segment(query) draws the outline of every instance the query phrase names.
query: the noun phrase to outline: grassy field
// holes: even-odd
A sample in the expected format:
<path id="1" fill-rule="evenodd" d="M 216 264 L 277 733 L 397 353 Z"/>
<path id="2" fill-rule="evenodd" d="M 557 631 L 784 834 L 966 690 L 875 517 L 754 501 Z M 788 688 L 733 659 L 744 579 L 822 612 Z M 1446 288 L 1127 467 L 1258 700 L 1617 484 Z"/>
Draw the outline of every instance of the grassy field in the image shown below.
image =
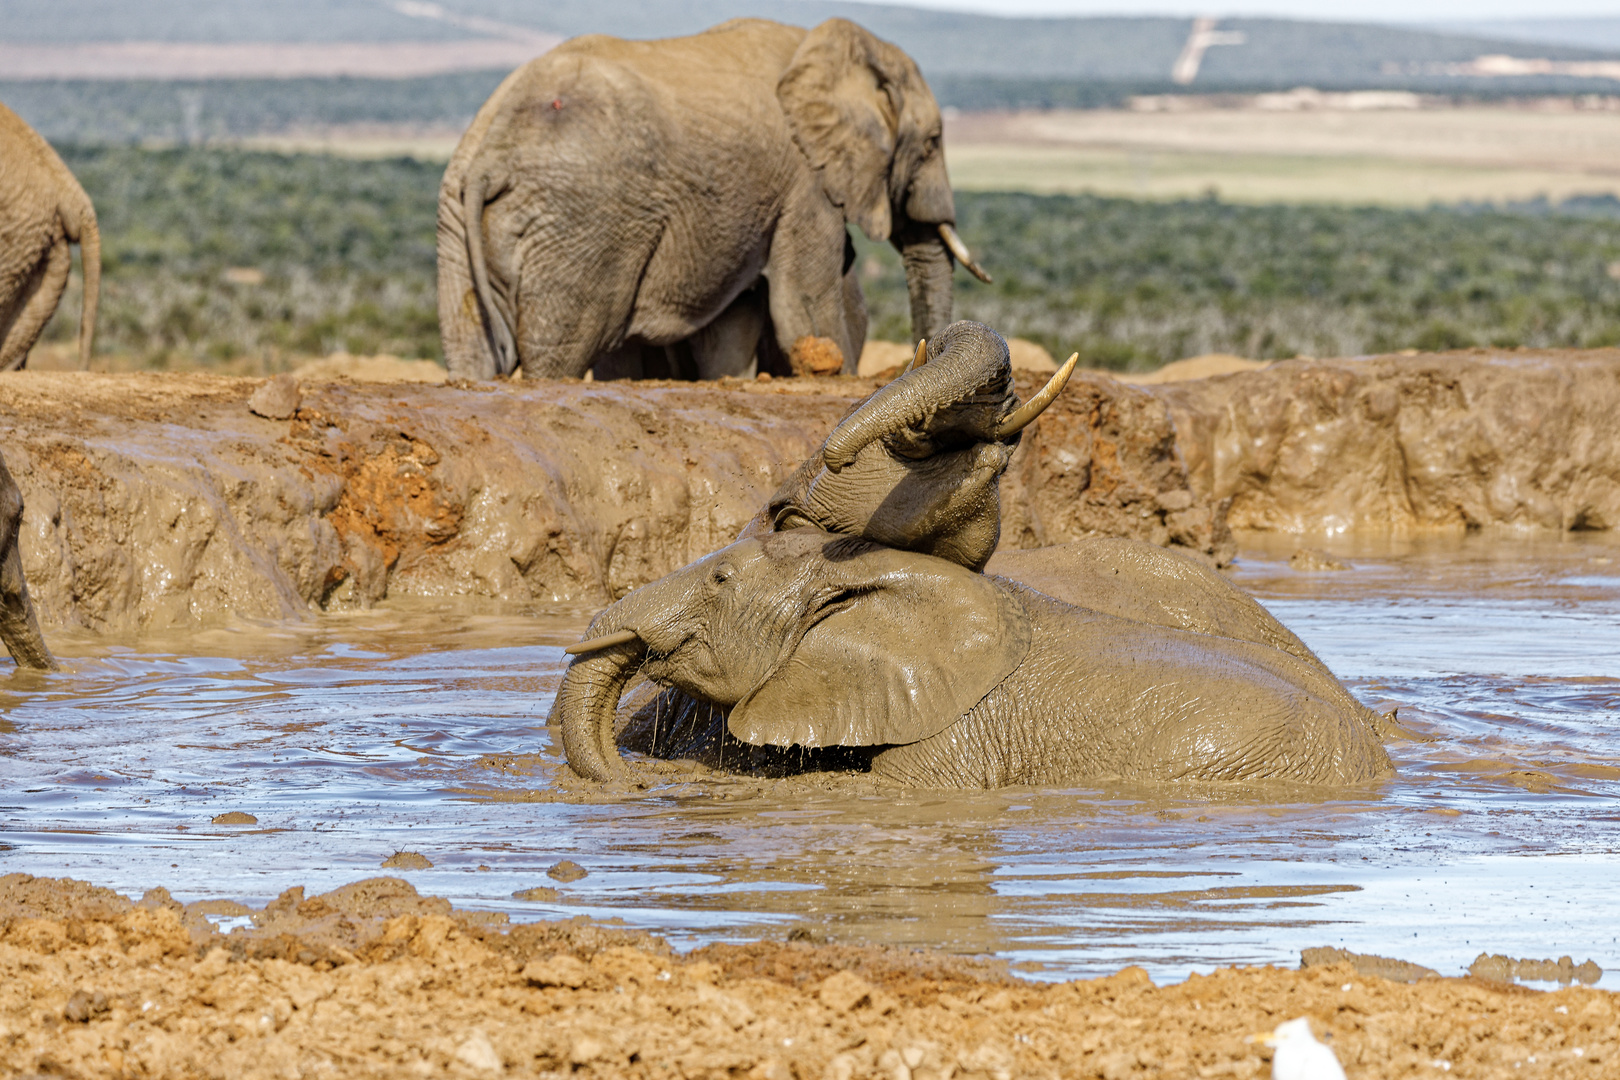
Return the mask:
<path id="1" fill-rule="evenodd" d="M 1563 101 L 1561 111 L 1531 105 L 1370 111 L 1196 108 L 1160 113 L 1108 110 L 1004 114 L 965 114 L 947 123 L 947 147 L 954 185 L 970 190 L 1087 193 L 1149 199 L 1196 198 L 1213 189 L 1225 200 L 1245 202 L 1304 202 L 1420 206 L 1436 203 L 1517 201 L 1542 196 L 1558 201 L 1575 195 L 1620 194 L 1620 109 L 1574 109 Z"/>
<path id="2" fill-rule="evenodd" d="M 65 149 L 63 155 L 96 205 L 103 236 L 104 279 L 97 348 L 145 366 L 223 362 L 248 356 L 270 371 L 280 367 L 286 354 L 322 354 L 337 351 L 431 357 L 439 353 L 434 282 L 436 193 L 443 166 L 406 159 L 363 161 L 313 155 L 289 156 L 223 149 L 147 151 L 133 148 Z M 46 335 L 54 341 L 73 336 L 78 316 L 78 276 Z"/>
<path id="3" fill-rule="evenodd" d="M 1252 206 L 1205 198 L 1163 202 L 1100 197 L 962 191 L 958 199 L 960 231 L 997 278 L 989 287 L 958 274 L 958 314 L 1040 342 L 1057 356 L 1078 349 L 1089 365 L 1142 370 L 1189 355 L 1219 351 L 1260 358 L 1468 345 L 1588 346 L 1620 341 L 1620 203 L 1589 202 L 1586 217 L 1536 204 L 1516 212 L 1295 205 Z M 440 164 L 400 158 L 378 160 L 223 149 L 64 148 L 64 156 L 96 203 L 104 237 L 105 278 L 99 346 L 110 366 L 230 365 L 234 370 L 277 370 L 290 355 L 342 351 L 436 358 L 434 219 Z M 874 336 L 903 341 L 909 334 L 905 288 L 896 254 L 857 235 Z M 77 275 L 73 291 L 46 333 L 57 344 L 72 340 L 78 316 Z"/>

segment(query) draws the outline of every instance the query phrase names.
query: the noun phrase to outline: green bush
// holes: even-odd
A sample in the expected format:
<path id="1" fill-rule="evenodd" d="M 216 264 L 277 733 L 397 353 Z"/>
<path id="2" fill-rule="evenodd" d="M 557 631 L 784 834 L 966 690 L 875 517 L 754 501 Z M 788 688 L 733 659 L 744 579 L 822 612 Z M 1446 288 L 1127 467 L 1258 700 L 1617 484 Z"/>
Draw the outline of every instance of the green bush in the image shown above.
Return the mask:
<path id="1" fill-rule="evenodd" d="M 1208 199 L 1161 204 L 1110 198 L 962 192 L 957 197 L 960 231 L 997 280 L 987 287 L 959 272 L 956 313 L 1040 342 L 1059 356 L 1078 350 L 1088 365 L 1141 370 L 1199 352 L 1230 352 L 1252 357 L 1345 356 L 1408 348 L 1613 345 L 1620 339 L 1620 215 L 1599 199 L 1553 208 L 1537 202 L 1508 212 L 1476 208 L 1409 210 L 1323 206 L 1241 206 Z M 418 357 L 439 357 L 434 279 L 436 191 L 443 166 L 409 160 L 368 161 L 223 149 L 68 148 L 63 154 L 95 202 L 103 231 L 105 275 L 99 348 L 156 364 L 201 363 L 269 353 L 386 352 Z M 908 300 L 897 254 L 856 236 L 874 336 L 902 342 L 910 336 Z M 74 337 L 79 302 L 65 302 L 48 332 L 55 341 Z M 230 268 L 258 270 L 261 284 L 232 282 Z"/>
<path id="2" fill-rule="evenodd" d="M 360 161 L 328 156 L 270 154 L 227 149 L 146 150 L 123 147 L 63 150 L 63 156 L 95 203 L 103 238 L 104 283 L 97 350 L 137 356 L 156 366 L 179 360 L 202 362 L 270 353 L 387 352 L 414 357 L 439 356 L 434 276 L 436 193 L 443 165 L 407 160 Z M 48 333 L 61 341 L 76 334 L 77 296 L 63 303 Z"/>
<path id="3" fill-rule="evenodd" d="M 987 286 L 958 273 L 956 313 L 1037 341 L 1059 356 L 1077 350 L 1088 365 L 1139 370 L 1198 353 L 1227 352 L 1251 357 L 1348 356 L 1396 350 L 1494 346 L 1591 347 L 1615 342 L 1620 326 L 1620 217 L 1605 213 L 1560 214 L 1535 204 L 1520 212 L 1437 208 L 1417 210 L 1330 206 L 1246 206 L 1204 199 L 1163 204 L 1084 196 L 958 193 L 959 230 L 996 281 Z M 910 332 L 905 286 L 898 258 L 886 245 L 859 244 L 874 336 L 903 341 Z"/>

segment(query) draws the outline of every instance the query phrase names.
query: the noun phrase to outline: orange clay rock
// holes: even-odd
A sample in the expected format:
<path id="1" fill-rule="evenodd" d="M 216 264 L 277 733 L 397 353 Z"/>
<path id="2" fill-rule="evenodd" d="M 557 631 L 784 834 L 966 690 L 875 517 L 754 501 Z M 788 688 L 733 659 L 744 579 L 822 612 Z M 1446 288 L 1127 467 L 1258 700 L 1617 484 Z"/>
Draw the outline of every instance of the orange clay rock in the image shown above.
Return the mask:
<path id="1" fill-rule="evenodd" d="M 794 341 L 790 349 L 789 362 L 794 374 L 800 376 L 830 376 L 839 374 L 843 371 L 844 357 L 837 343 L 830 338 L 805 336 Z"/>
<path id="2" fill-rule="evenodd" d="M 1598 1077 L 1620 1068 L 1620 1001 L 1610 992 L 1578 988 L 1545 993 L 1470 979 L 1428 979 L 1408 985 L 1360 975 L 1346 963 L 1294 970 L 1229 968 L 1160 989 L 1135 967 L 1106 978 L 1048 985 L 1019 982 L 996 964 L 892 949 L 777 943 L 709 947 L 679 958 L 658 938 L 580 921 L 507 927 L 499 917 L 454 911 L 396 879 L 375 879 L 309 899 L 292 889 L 258 917 L 259 926 L 224 936 L 185 930 L 191 910 L 169 901 L 143 906 L 79 882 L 0 877 L 0 1064 L 6 1075 L 46 1074 L 85 1077 L 483 1076 L 676 1077 L 1260 1077 L 1268 1072 L 1262 1051 L 1243 1036 L 1306 1015 L 1355 1077 L 1509 1076 Z"/>

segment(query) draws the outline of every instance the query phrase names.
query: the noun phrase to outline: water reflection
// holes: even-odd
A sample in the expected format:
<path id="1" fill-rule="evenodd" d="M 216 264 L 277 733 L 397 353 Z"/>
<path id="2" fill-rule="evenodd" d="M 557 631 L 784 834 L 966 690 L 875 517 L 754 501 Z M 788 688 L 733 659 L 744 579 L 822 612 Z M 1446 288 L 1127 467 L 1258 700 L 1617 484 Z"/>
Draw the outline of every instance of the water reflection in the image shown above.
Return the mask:
<path id="1" fill-rule="evenodd" d="M 1597 960 L 1615 987 L 1620 958 L 1607 895 L 1620 867 L 1620 755 L 1612 736 L 1620 710 L 1620 574 L 1620 549 L 1601 537 L 1555 542 L 1472 537 L 1414 543 L 1322 542 L 1350 571 L 1303 573 L 1287 566 L 1297 541 L 1249 537 L 1235 576 L 1293 628 L 1371 705 L 1396 707 L 1409 737 L 1391 744 L 1400 777 L 1374 789 L 1334 792 L 1171 786 L 949 794 L 884 789 L 859 776 L 762 781 L 667 768 L 662 783 L 625 799 L 570 780 L 545 717 L 564 662 L 559 646 L 577 637 L 583 616 L 403 606 L 294 626 L 243 623 L 195 634 L 132 640 L 54 636 L 69 669 L 56 675 L 0 674 L 0 871 L 81 877 L 131 893 L 162 883 L 183 899 L 221 896 L 260 905 L 291 884 L 323 889 L 372 874 L 396 850 L 422 852 L 433 868 L 400 872 L 424 891 L 527 918 L 593 914 L 659 930 L 682 944 L 810 929 L 833 938 L 1006 955 L 1052 977 L 1144 964 L 1160 980 L 1222 963 L 1296 963 L 1299 948 L 1326 944 L 1399 956 L 1455 973 L 1481 951 Z M 566 857 L 591 871 L 579 882 L 553 882 L 544 870 Z M 555 901 L 518 901 L 513 892 L 552 887 Z M 252 813 L 256 824 L 213 825 L 228 811 Z"/>

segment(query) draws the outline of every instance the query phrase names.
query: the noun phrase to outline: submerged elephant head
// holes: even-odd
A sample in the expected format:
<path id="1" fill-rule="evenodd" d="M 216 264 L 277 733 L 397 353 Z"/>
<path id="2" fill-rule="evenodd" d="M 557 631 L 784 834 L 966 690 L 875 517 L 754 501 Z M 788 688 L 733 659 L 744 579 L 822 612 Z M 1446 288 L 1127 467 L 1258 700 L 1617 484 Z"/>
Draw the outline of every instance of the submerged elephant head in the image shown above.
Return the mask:
<path id="1" fill-rule="evenodd" d="M 555 698 L 553 721 L 560 723 L 569 765 L 585 778 L 607 780 L 624 771 L 614 740 L 615 709 L 628 680 L 639 674 L 730 709 L 728 724 L 732 735 L 753 745 L 874 746 L 917 742 L 953 724 L 1022 661 L 1031 640 L 1021 605 L 993 580 L 953 564 L 810 528 L 744 539 L 625 597 L 596 616 Z"/>
<path id="2" fill-rule="evenodd" d="M 56 665 L 44 641 L 27 589 L 17 545 L 23 506 L 21 494 L 2 457 L 0 457 L 0 638 L 19 668 L 53 669 Z"/>
<path id="3" fill-rule="evenodd" d="M 945 559 L 980 570 L 998 545 L 1000 524 L 999 481 L 1026 426 L 1057 397 L 1077 360 L 1072 358 L 1030 402 L 1021 405 L 1015 393 L 1006 343 L 994 330 L 977 322 L 959 321 L 926 343 L 906 372 L 855 408 L 827 438 L 821 449 L 782 486 L 744 536 L 810 525 Z"/>

